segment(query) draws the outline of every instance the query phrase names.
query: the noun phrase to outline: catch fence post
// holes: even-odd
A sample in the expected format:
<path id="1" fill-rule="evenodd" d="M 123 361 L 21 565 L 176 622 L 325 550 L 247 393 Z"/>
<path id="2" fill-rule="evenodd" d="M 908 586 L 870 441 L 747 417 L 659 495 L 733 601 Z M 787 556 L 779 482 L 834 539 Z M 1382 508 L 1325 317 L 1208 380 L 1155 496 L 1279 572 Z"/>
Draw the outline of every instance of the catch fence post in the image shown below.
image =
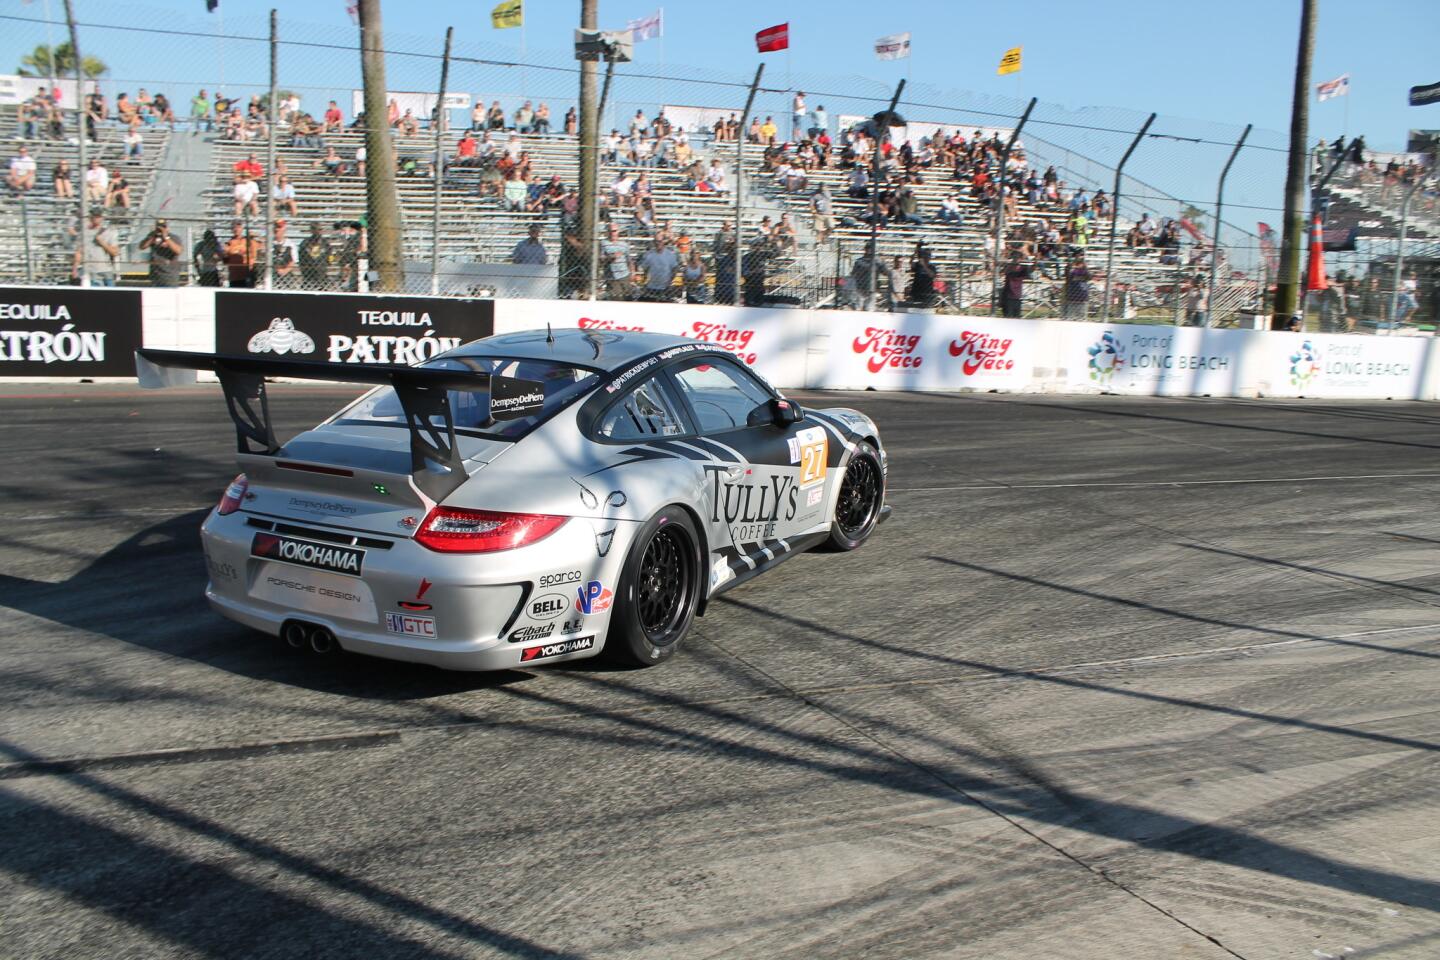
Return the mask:
<path id="1" fill-rule="evenodd" d="M 78 39 L 78 32 L 73 10 L 73 0 L 64 0 L 72 53 L 76 65 L 78 126 L 78 166 L 73 179 L 79 181 L 80 189 L 75 193 L 78 209 L 77 251 L 79 255 L 76 273 L 80 286 L 89 287 L 90 277 L 85 265 L 85 254 L 87 250 L 88 220 L 86 202 L 88 188 L 85 178 L 88 167 L 88 100 L 84 92 L 84 61 Z"/>
<path id="2" fill-rule="evenodd" d="M 439 293 L 440 230 L 445 155 L 444 142 L 445 125 L 443 121 L 454 26 L 449 26 L 446 33 L 438 93 L 433 118 L 435 141 L 435 155 L 433 167 L 434 188 L 431 231 L 432 235 L 432 253 L 430 275 L 430 293 L 432 297 Z"/>
<path id="3" fill-rule="evenodd" d="M 272 8 L 270 12 L 270 31 L 269 42 L 270 64 L 268 114 L 267 158 L 265 176 L 262 180 L 266 187 L 265 228 L 262 240 L 264 256 L 262 289 L 273 290 L 274 237 L 273 233 L 276 179 L 275 171 L 276 155 L 277 99 L 278 83 L 278 36 L 277 11 Z M 291 263 L 292 269 L 298 265 Z"/>
<path id="4" fill-rule="evenodd" d="M 1125 152 L 1116 170 L 1111 199 L 1112 211 L 1107 247 L 1106 268 L 1101 323 L 1109 322 L 1111 306 L 1111 293 L 1115 242 L 1120 206 L 1123 169 L 1128 160 L 1151 126 L 1158 115 L 1152 112 L 1140 129 Z"/>
<path id="5" fill-rule="evenodd" d="M 1210 327 L 1216 312 L 1216 288 L 1220 256 L 1220 233 L 1222 225 L 1223 199 L 1225 183 L 1232 166 L 1254 125 L 1247 124 L 1225 164 L 1218 182 L 1214 228 L 1211 252 L 1211 261 L 1207 293 L 1204 326 Z"/>
<path id="6" fill-rule="evenodd" d="M 999 289 L 1000 267 L 1003 251 L 1004 211 L 1004 194 L 1010 154 L 1021 130 L 1025 125 L 1039 98 L 1032 97 L 1010 137 L 1002 154 L 999 184 L 997 191 L 997 207 L 994 232 L 994 255 L 992 267 L 992 279 L 990 317 L 995 315 L 999 297 Z"/>
<path id="7" fill-rule="evenodd" d="M 590 178 L 594 188 L 592 216 L 594 226 L 591 238 L 590 284 L 589 299 L 595 301 L 598 295 L 599 278 L 600 218 L 601 201 L 603 194 L 599 182 L 599 171 L 600 149 L 599 129 L 601 125 L 598 119 L 595 142 L 589 157 L 582 159 L 592 173 Z M 597 118 L 603 115 L 610 91 L 616 60 L 607 56 L 607 66 L 601 95 L 596 112 Z"/>
<path id="8" fill-rule="evenodd" d="M 743 201 L 744 174 L 743 169 L 744 148 L 747 134 L 746 127 L 750 111 L 763 74 L 764 66 L 763 62 L 757 66 L 756 73 L 748 92 L 747 99 L 740 118 L 737 140 L 737 158 L 735 182 L 735 195 L 736 207 L 734 232 L 735 240 L 733 304 L 737 306 L 743 305 L 743 262 L 744 258 Z"/>

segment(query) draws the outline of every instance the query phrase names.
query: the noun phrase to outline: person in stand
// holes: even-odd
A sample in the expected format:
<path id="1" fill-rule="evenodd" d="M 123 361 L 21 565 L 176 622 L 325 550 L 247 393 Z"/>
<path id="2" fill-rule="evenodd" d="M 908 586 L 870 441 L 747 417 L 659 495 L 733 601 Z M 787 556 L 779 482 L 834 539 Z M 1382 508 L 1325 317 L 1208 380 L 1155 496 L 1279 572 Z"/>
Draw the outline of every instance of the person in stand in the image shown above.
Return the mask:
<path id="1" fill-rule="evenodd" d="M 335 257 L 339 270 L 338 281 L 341 290 L 352 292 L 359 291 L 359 260 L 364 253 L 365 239 L 356 221 L 343 221 L 336 225 L 341 233 L 335 245 Z"/>
<path id="2" fill-rule="evenodd" d="M 1083 321 L 1087 319 L 1091 275 L 1083 255 L 1076 258 L 1066 275 L 1062 305 L 1062 319 Z"/>
<path id="3" fill-rule="evenodd" d="M 270 263 L 275 289 L 292 290 L 300 288 L 301 276 L 298 269 L 298 250 L 295 242 L 288 237 L 288 225 L 286 219 L 276 219 L 274 223 Z"/>
<path id="4" fill-rule="evenodd" d="M 1198 277 L 1191 280 L 1185 295 L 1185 308 L 1188 325 L 1196 327 L 1202 327 L 1206 325 L 1206 317 L 1208 310 L 1208 298 L 1206 284 Z"/>
<path id="5" fill-rule="evenodd" d="M 548 264 L 548 255 L 540 239 L 541 233 L 541 228 L 539 224 L 529 225 L 527 238 L 516 243 L 512 251 L 511 260 L 512 264 L 543 265 Z"/>
<path id="6" fill-rule="evenodd" d="M 589 261 L 589 252 L 579 233 L 580 227 L 578 210 L 574 213 L 565 213 L 561 219 L 562 241 L 558 259 L 557 294 L 562 299 L 574 298 L 586 295 Z"/>
<path id="7" fill-rule="evenodd" d="M 935 284 L 937 273 L 936 268 L 931 259 L 931 250 L 922 243 L 917 243 L 914 257 L 911 262 L 911 281 L 907 297 L 913 304 L 923 307 L 933 307 L 935 303 Z"/>
<path id="8" fill-rule="evenodd" d="M 1032 276 L 1031 267 L 1015 255 L 1005 269 L 1001 297 L 1002 317 L 1017 318 L 1022 317 L 1023 309 L 1024 282 Z"/>
<path id="9" fill-rule="evenodd" d="M 652 248 L 641 257 L 640 266 L 645 278 L 641 299 L 658 302 L 672 302 L 674 298 L 673 283 L 680 268 L 679 259 L 664 236 L 657 236 L 652 243 Z"/>
<path id="10" fill-rule="evenodd" d="M 885 259 L 876 257 L 873 244 L 867 243 L 865 253 L 854 261 L 846 283 L 846 300 L 851 309 L 874 310 L 876 303 L 871 297 L 869 288 L 872 270 L 878 268 L 879 274 L 876 278 L 876 300 L 887 289 L 879 283 L 882 276 L 888 281 L 888 290 L 893 292 L 898 286 L 894 271 Z"/>
<path id="11" fill-rule="evenodd" d="M 327 271 L 331 255 L 329 241 L 324 237 L 320 222 L 311 222 L 309 235 L 299 246 L 297 259 L 300 270 L 300 280 L 304 290 L 324 290 L 327 285 Z"/>
<path id="12" fill-rule="evenodd" d="M 629 248 L 628 244 L 621 239 L 618 225 L 612 222 L 608 226 L 607 239 L 601 243 L 600 257 L 607 271 L 607 298 L 615 300 L 632 300 L 633 292 Z"/>
<path id="13" fill-rule="evenodd" d="M 158 219 L 153 230 L 138 243 L 139 249 L 149 251 L 150 255 L 149 277 L 151 286 L 158 287 L 176 287 L 180 285 L 183 247 L 170 233 L 167 221 L 163 219 Z"/>
<path id="14" fill-rule="evenodd" d="M 191 262 L 195 270 L 198 285 L 204 287 L 221 287 L 220 267 L 224 260 L 224 251 L 213 229 L 206 229 L 200 241 L 195 244 L 191 256 Z"/>
<path id="15" fill-rule="evenodd" d="M 88 230 L 86 234 L 87 244 L 84 249 L 77 248 L 71 273 L 78 282 L 82 265 L 91 285 L 102 287 L 115 287 L 117 279 L 117 260 L 120 249 L 118 238 L 113 228 L 106 225 L 103 210 L 95 208 L 90 211 Z"/>
<path id="16" fill-rule="evenodd" d="M 72 177 L 72 172 L 68 162 L 64 157 L 57 161 L 52 173 L 54 193 L 57 198 L 69 199 L 75 197 Z"/>
<path id="17" fill-rule="evenodd" d="M 255 274 L 254 267 L 259 255 L 260 241 L 249 234 L 241 220 L 234 220 L 232 224 L 232 238 L 225 244 L 224 257 L 228 274 L 228 285 L 233 288 L 249 288 L 255 286 Z"/>
<path id="18" fill-rule="evenodd" d="M 706 282 L 706 267 L 698 249 L 692 245 L 688 251 L 688 255 L 681 269 L 681 274 L 685 290 L 686 304 L 704 304 L 708 302 Z"/>

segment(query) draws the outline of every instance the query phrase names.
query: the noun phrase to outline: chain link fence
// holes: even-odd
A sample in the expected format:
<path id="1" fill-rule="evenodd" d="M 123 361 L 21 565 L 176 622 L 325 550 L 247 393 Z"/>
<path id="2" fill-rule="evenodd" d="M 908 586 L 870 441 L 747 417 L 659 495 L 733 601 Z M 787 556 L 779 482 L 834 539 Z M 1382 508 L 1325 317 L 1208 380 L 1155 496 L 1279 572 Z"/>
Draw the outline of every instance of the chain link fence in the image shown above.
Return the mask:
<path id="1" fill-rule="evenodd" d="M 80 91 L 62 82 L 58 104 L 36 92 L 55 89 L 47 78 L 21 79 L 0 114 L 32 183 L 12 183 L 0 206 L 0 281 L 181 284 L 316 290 L 372 289 L 374 218 L 393 217 L 401 237 L 401 291 L 424 294 L 669 300 L 837 308 L 877 307 L 1171 323 L 1253 324 L 1266 313 L 1278 233 L 1287 139 L 1279 132 L 1106 108 L 1078 108 L 906 84 L 887 130 L 876 127 L 896 90 L 880 80 L 767 70 L 745 115 L 752 77 L 658 61 L 616 63 L 601 106 L 597 155 L 587 156 L 577 136 L 579 65 L 569 51 L 539 51 L 405 34 L 395 6 L 384 39 L 384 116 L 364 111 L 357 31 L 290 21 L 243 18 L 224 23 L 129 5 L 85 10 L 75 28 L 83 55 L 103 61 L 139 47 L 147 68 L 103 72 Z M 1430 158 L 1408 158 L 1404 184 L 1376 157 L 1326 184 L 1330 226 L 1356 221 L 1355 248 L 1327 255 L 1340 291 L 1311 294 L 1307 324 L 1378 330 L 1433 323 L 1439 216 Z M 16 52 L 49 46 L 68 29 L 26 9 L 0 18 Z M 578 185 L 585 164 L 597 167 L 597 231 L 583 236 Z M 372 196 L 366 173 L 378 146 L 395 166 L 394 195 Z M 1402 221 L 1406 267 L 1394 277 Z"/>

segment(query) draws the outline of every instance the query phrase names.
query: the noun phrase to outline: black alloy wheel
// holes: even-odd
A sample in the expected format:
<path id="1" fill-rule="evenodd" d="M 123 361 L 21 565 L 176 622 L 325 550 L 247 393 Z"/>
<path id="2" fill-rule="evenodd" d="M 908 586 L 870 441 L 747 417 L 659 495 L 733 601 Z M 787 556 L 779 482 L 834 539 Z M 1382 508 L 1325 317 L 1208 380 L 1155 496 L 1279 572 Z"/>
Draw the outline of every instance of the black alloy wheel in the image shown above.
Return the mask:
<path id="1" fill-rule="evenodd" d="M 646 546 L 641 559 L 636 599 L 640 624 L 648 640 L 656 646 L 665 646 L 679 638 L 675 628 L 684 617 L 693 576 L 691 557 L 692 551 L 681 528 L 668 524 L 657 530 Z"/>
<path id="2" fill-rule="evenodd" d="M 868 539 L 878 524 L 884 504 L 885 478 L 878 453 L 870 443 L 862 441 L 857 444 L 846 465 L 837 493 L 829 538 L 818 549 L 836 551 L 848 551 L 856 549 Z"/>

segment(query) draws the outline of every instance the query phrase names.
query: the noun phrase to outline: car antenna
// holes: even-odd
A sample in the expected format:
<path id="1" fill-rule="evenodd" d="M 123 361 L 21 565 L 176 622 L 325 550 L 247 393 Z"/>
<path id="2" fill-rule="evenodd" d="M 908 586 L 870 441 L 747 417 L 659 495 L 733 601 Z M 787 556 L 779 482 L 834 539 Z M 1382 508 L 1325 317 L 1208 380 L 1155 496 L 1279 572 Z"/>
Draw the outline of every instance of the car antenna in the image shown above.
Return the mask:
<path id="1" fill-rule="evenodd" d="M 554 344 L 553 332 L 551 328 L 551 324 L 547 321 L 547 335 L 546 342 L 550 344 Z"/>

